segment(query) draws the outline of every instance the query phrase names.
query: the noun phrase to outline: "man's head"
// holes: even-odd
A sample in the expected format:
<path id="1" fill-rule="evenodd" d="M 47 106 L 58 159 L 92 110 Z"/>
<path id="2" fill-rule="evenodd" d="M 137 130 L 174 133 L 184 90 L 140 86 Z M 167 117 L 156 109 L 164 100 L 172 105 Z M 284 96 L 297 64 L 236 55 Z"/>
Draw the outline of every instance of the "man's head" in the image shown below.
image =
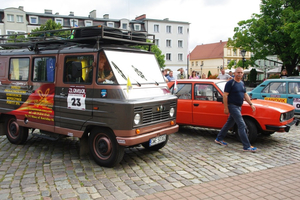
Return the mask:
<path id="1" fill-rule="evenodd" d="M 223 68 L 221 68 L 221 72 L 223 76 L 225 73 L 225 69 Z"/>
<path id="2" fill-rule="evenodd" d="M 241 80 L 242 79 L 244 74 L 243 69 L 244 68 L 239 67 L 237 68 L 236 69 L 234 73 L 235 77 L 233 78 L 236 80 Z"/>
<path id="3" fill-rule="evenodd" d="M 232 71 L 229 71 L 229 75 L 232 76 Z"/>
<path id="4" fill-rule="evenodd" d="M 169 71 L 169 76 L 172 77 L 173 77 L 173 71 Z"/>
<path id="5" fill-rule="evenodd" d="M 183 68 L 180 68 L 179 70 L 182 75 L 184 71 Z"/>

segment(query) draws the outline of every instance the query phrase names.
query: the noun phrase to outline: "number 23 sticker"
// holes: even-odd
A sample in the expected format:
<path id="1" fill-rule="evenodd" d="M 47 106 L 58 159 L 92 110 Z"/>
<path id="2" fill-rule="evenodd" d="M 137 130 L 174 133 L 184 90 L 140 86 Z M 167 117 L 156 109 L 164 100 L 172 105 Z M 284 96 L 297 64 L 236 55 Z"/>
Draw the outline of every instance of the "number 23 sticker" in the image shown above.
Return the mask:
<path id="1" fill-rule="evenodd" d="M 68 97 L 67 101 L 68 105 L 68 108 L 71 109 L 85 110 L 86 109 L 85 106 L 85 95 L 84 95 L 69 94 Z"/>

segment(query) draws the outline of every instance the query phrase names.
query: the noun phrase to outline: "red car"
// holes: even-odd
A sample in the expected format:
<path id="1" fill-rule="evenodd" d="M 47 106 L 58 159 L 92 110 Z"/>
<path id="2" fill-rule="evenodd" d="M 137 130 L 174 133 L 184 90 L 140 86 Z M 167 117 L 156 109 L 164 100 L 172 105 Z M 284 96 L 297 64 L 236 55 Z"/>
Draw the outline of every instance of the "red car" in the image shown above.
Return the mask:
<path id="1" fill-rule="evenodd" d="M 180 125 L 190 125 L 217 129 L 221 129 L 226 122 L 229 115 L 224 114 L 223 93 L 226 81 L 213 79 L 182 79 L 175 82 L 169 82 L 168 85 L 172 93 L 178 97 L 177 119 L 176 122 Z M 294 116 L 294 107 L 288 104 L 271 101 L 252 99 L 252 103 L 256 107 L 256 111 L 254 113 L 246 101 L 242 106 L 242 115 L 247 126 L 247 132 L 250 142 L 254 142 L 257 138 L 259 134 L 272 134 L 275 132 L 288 132 L 291 126 L 295 124 L 298 125 L 299 121 Z M 233 134 L 237 133 L 237 127 L 236 125 L 232 128 Z"/>

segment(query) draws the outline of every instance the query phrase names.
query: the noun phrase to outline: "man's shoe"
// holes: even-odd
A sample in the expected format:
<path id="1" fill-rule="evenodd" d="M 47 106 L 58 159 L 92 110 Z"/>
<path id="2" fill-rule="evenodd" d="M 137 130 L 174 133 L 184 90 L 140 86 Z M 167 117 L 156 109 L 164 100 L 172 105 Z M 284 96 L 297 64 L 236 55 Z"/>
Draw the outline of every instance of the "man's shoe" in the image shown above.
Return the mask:
<path id="1" fill-rule="evenodd" d="M 248 147 L 250 148 L 244 149 L 242 150 L 245 151 L 256 152 L 257 150 L 257 148 L 252 146 Z"/>
<path id="2" fill-rule="evenodd" d="M 218 139 L 215 139 L 215 143 L 216 143 L 223 146 L 227 146 L 227 143 L 223 141 L 219 141 Z"/>

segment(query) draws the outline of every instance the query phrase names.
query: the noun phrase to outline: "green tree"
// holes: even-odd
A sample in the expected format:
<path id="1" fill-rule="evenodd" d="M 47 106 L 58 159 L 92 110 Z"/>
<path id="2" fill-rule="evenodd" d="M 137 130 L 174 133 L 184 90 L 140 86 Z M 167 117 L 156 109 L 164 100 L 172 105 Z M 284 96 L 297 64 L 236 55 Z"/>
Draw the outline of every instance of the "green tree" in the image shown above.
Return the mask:
<path id="1" fill-rule="evenodd" d="M 262 0 L 260 8 L 260 14 L 253 14 L 251 19 L 238 22 L 239 27 L 234 28 L 234 37 L 228 39 L 228 46 L 232 46 L 236 48 L 244 49 L 253 53 L 254 54 L 248 64 L 254 64 L 254 61 L 258 59 L 267 59 L 267 55 L 277 55 L 282 61 L 287 70 L 289 75 L 291 75 L 295 67 L 299 64 L 300 58 L 300 0 Z"/>
<path id="2" fill-rule="evenodd" d="M 151 52 L 153 52 L 154 53 L 160 67 L 160 68 L 164 68 L 165 66 L 165 55 L 161 53 L 163 52 L 156 46 L 158 45 L 152 45 L 151 48 Z M 143 45 L 137 45 L 139 46 L 135 46 L 135 48 L 143 49 L 144 50 L 148 50 L 148 46 L 146 45 L 147 46 Z M 149 42 L 150 44 L 150 41 L 146 41 Z"/>
<path id="3" fill-rule="evenodd" d="M 38 33 L 36 34 L 30 34 L 29 37 L 43 37 L 58 36 L 63 38 L 67 38 L 71 35 L 71 31 L 63 31 L 62 27 L 60 23 L 56 23 L 56 22 L 50 19 L 48 20 L 47 20 L 45 24 L 43 24 L 38 28 L 32 30 L 31 33 Z M 55 30 L 62 30 L 60 31 L 52 32 Z M 47 32 L 48 31 L 50 32 Z M 42 32 L 44 33 L 41 33 Z"/>

